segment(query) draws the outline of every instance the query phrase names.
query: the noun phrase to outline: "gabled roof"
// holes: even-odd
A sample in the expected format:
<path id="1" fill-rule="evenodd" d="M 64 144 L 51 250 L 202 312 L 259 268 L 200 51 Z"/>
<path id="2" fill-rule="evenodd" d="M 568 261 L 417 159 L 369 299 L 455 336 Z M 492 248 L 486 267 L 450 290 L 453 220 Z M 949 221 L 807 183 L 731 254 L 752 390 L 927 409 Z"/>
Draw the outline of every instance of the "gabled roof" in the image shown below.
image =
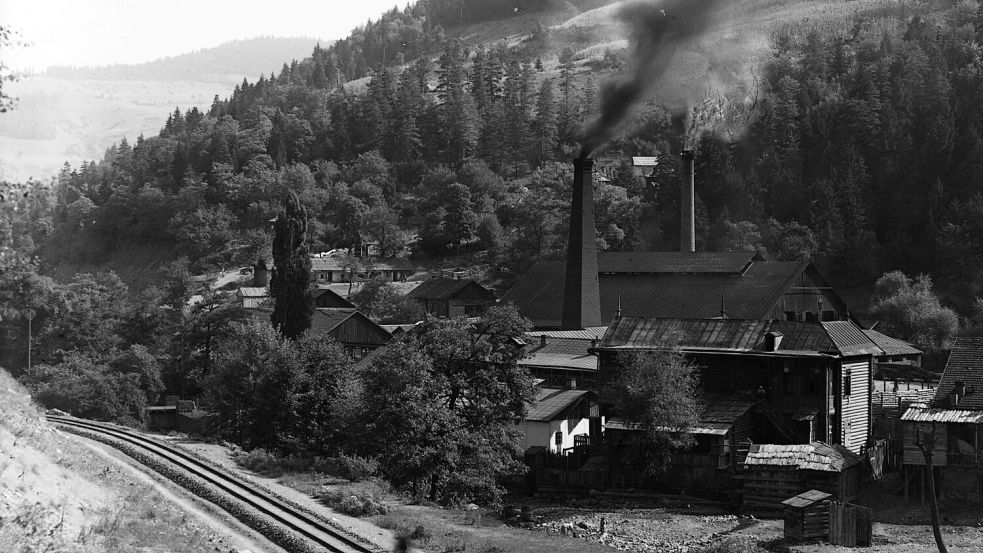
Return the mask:
<path id="1" fill-rule="evenodd" d="M 650 252 L 629 254 L 603 252 L 598 255 L 600 304 L 602 321 L 610 321 L 620 309 L 625 316 L 650 317 L 710 318 L 720 316 L 722 305 L 728 317 L 743 319 L 762 319 L 770 317 L 774 308 L 786 293 L 806 274 L 822 279 L 808 262 L 755 261 L 752 252 L 695 253 L 665 252 Z M 566 265 L 561 261 L 540 261 L 518 279 L 516 284 L 503 298 L 514 303 L 523 315 L 532 320 L 537 327 L 560 327 Z"/>
<path id="2" fill-rule="evenodd" d="M 536 367 L 546 367 L 567 368 L 583 370 L 597 370 L 597 358 L 587 352 L 591 345 L 591 340 L 564 338 L 547 338 L 547 344 L 543 346 L 539 337 L 534 333 L 527 333 L 526 337 L 528 357 L 518 361 L 519 366 Z"/>
<path id="3" fill-rule="evenodd" d="M 545 422 L 562 418 L 566 410 L 572 407 L 583 398 L 592 392 L 588 390 L 568 389 L 538 388 L 536 400 L 529 406 L 524 420 L 530 421 Z"/>
<path id="4" fill-rule="evenodd" d="M 881 351 L 850 321 L 822 322 L 806 322 L 724 319 L 687 319 L 622 317 L 614 319 L 597 348 L 607 350 L 660 348 L 674 342 L 686 352 L 725 352 L 766 353 L 776 355 L 812 356 L 819 355 L 837 356 L 876 355 Z M 767 333 L 778 333 L 783 335 L 775 352 L 766 352 L 766 337 Z"/>
<path id="5" fill-rule="evenodd" d="M 311 323 L 310 331 L 321 333 L 329 333 L 350 318 L 355 317 L 360 315 L 364 318 L 368 319 L 362 315 L 354 308 L 320 308 L 314 310 Z"/>
<path id="6" fill-rule="evenodd" d="M 875 330 L 864 330 L 864 332 L 870 340 L 876 344 L 887 356 L 908 355 L 921 355 L 923 352 L 906 342 L 886 335 Z"/>
<path id="7" fill-rule="evenodd" d="M 358 258 L 360 262 L 366 269 L 374 271 L 390 271 L 394 270 L 403 271 L 411 271 L 415 268 L 408 258 L 402 257 L 383 258 L 371 257 Z M 345 257 L 311 257 L 312 271 L 341 271 L 346 270 L 345 263 Z"/>
<path id="8" fill-rule="evenodd" d="M 580 330 L 545 330 L 528 332 L 526 335 L 529 340 L 539 340 L 541 336 L 545 335 L 549 338 L 562 338 L 586 340 L 599 339 L 605 334 L 608 326 L 600 326 L 596 327 L 590 327 Z"/>
<path id="9" fill-rule="evenodd" d="M 488 289 L 471 279 L 448 279 L 437 278 L 426 280 L 407 294 L 407 297 L 414 298 L 425 299 L 448 300 L 456 297 L 462 292 L 470 288 L 473 294 L 481 296 L 486 296 L 489 301 L 494 300 L 494 293 Z"/>
<path id="10" fill-rule="evenodd" d="M 335 291 L 325 287 L 318 287 L 313 293 L 314 301 L 327 302 L 334 304 L 332 307 L 354 308 L 357 307 L 347 299 L 336 292 Z"/>
<path id="11" fill-rule="evenodd" d="M 269 297 L 269 293 L 268 288 L 264 287 L 242 287 L 238 289 L 237 295 L 244 298 L 247 297 L 254 298 L 258 298 Z"/>
<path id="12" fill-rule="evenodd" d="M 955 339 L 945 368 L 934 399 L 934 404 L 941 406 L 948 405 L 948 397 L 954 390 L 955 382 L 962 382 L 965 387 L 965 394 L 959 400 L 959 409 L 983 409 L 983 337 L 960 337 Z"/>
<path id="13" fill-rule="evenodd" d="M 757 466 L 784 466 L 793 467 L 799 470 L 811 470 L 825 472 L 840 472 L 861 462 L 861 458 L 841 445 L 830 445 L 820 442 L 813 442 L 809 444 L 780 445 L 766 444 L 752 444 L 743 465 L 750 467 Z"/>

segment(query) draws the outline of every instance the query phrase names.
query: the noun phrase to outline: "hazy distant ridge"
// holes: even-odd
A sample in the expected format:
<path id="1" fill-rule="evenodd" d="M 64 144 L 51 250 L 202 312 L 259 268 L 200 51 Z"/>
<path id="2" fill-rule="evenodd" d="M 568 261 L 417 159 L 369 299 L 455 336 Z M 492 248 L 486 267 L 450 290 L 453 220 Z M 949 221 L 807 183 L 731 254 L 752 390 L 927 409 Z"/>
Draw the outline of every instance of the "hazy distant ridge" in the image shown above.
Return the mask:
<path id="1" fill-rule="evenodd" d="M 44 74 L 49 77 L 78 80 L 86 79 L 103 80 L 150 80 L 167 81 L 190 80 L 207 80 L 210 76 L 218 74 L 239 74 L 252 76 L 250 80 L 273 71 L 278 72 L 285 61 L 308 58 L 319 39 L 312 38 L 295 38 L 258 37 L 252 39 L 238 40 L 222 44 L 216 47 L 198 50 L 193 52 L 139 64 L 86 67 L 52 66 Z"/>

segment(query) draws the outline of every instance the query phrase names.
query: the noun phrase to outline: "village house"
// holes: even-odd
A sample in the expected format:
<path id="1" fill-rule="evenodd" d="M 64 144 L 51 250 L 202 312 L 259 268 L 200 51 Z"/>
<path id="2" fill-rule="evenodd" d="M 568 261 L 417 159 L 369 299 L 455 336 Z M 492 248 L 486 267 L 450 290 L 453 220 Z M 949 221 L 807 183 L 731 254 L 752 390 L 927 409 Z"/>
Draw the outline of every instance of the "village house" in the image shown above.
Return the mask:
<path id="1" fill-rule="evenodd" d="M 674 319 L 615 317 L 598 346 L 593 349 L 599 357 L 599 387 L 618 378 L 624 354 L 663 348 L 672 343 L 698 366 L 706 406 L 696 427 L 688 430 L 697 437 L 697 449 L 680 453 L 664 484 L 716 494 L 730 491 L 737 468 L 743 461 L 742 443 L 789 445 L 823 442 L 859 455 L 870 439 L 871 381 L 874 357 L 882 353 L 852 321 L 811 322 L 721 319 Z M 601 397 L 602 404 L 610 408 L 604 414 L 613 418 L 605 427 L 605 434 L 635 430 L 620 422 L 614 398 Z M 641 467 L 619 467 L 616 450 L 612 455 L 612 471 L 621 470 L 629 476 Z"/>
<path id="2" fill-rule="evenodd" d="M 311 327 L 308 332 L 317 335 L 329 335 L 339 342 L 350 357 L 357 361 L 363 358 L 371 352 L 388 344 L 392 337 L 390 333 L 354 308 L 316 308 L 312 315 Z M 269 323 L 273 309 L 266 307 L 249 310 L 253 319 Z"/>
<path id="3" fill-rule="evenodd" d="M 926 370 L 922 368 L 922 362 L 923 352 L 909 343 L 886 335 L 873 329 L 863 331 L 884 353 L 875 358 L 874 390 L 895 391 L 928 388 L 933 388 L 937 385 L 940 375 Z"/>
<path id="4" fill-rule="evenodd" d="M 960 337 L 955 340 L 940 382 L 930 403 L 911 405 L 901 417 L 904 428 L 904 476 L 906 501 L 913 490 L 924 500 L 927 474 L 925 458 L 918 444 L 924 445 L 931 451 L 940 501 L 983 502 L 983 377 L 983 337 Z"/>
<path id="5" fill-rule="evenodd" d="M 726 317 L 736 319 L 781 320 L 806 322 L 847 320 L 849 316 L 846 304 L 814 266 L 806 261 L 766 261 L 756 252 L 598 252 L 597 257 L 598 289 L 601 321 L 610 321 L 619 311 L 626 317 L 693 318 Z M 537 329 L 560 329 L 565 286 L 565 264 L 560 261 L 539 261 L 502 298 L 513 302 L 524 316 L 530 318 Z"/>
<path id="6" fill-rule="evenodd" d="M 590 442 L 591 418 L 599 420 L 599 410 L 595 393 L 588 390 L 537 387 L 535 400 L 527 406 L 527 414 L 518 426 L 523 435 L 521 447 L 523 451 L 527 451 L 532 447 L 542 447 L 550 453 L 561 455 L 580 445 L 586 445 Z M 600 430 L 599 424 L 595 427 Z"/>
<path id="7" fill-rule="evenodd" d="M 242 308 L 251 309 L 270 306 L 271 298 L 267 287 L 242 287 L 237 290 L 236 295 L 237 301 Z"/>
<path id="8" fill-rule="evenodd" d="M 433 278 L 422 282 L 406 295 L 419 303 L 427 313 L 439 317 L 447 318 L 462 317 L 481 317 L 489 307 L 495 304 L 496 300 L 494 292 L 471 279 L 457 279 Z"/>
<path id="9" fill-rule="evenodd" d="M 357 308 L 349 300 L 329 288 L 323 287 L 319 287 L 313 292 L 315 308 Z"/>
<path id="10" fill-rule="evenodd" d="M 387 281 L 393 282 L 404 281 L 415 272 L 415 268 L 407 258 L 401 257 L 384 258 L 378 257 L 358 257 L 354 258 L 343 256 L 311 257 L 312 276 L 315 283 L 322 284 L 345 282 L 356 282 L 380 277 Z"/>
<path id="11" fill-rule="evenodd" d="M 518 365 L 527 368 L 535 378 L 543 380 L 543 386 L 555 388 L 577 388 L 598 389 L 597 372 L 597 357 L 589 351 L 595 346 L 606 331 L 606 327 L 595 327 L 576 331 L 544 331 L 530 332 L 526 334 L 526 357 L 518 361 Z"/>

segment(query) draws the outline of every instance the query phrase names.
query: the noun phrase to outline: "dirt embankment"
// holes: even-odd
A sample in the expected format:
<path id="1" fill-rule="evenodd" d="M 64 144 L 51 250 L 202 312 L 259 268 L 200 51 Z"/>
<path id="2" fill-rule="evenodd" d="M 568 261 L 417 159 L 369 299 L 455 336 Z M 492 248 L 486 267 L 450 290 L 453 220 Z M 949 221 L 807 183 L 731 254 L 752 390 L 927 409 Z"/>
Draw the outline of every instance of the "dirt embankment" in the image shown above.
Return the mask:
<path id="1" fill-rule="evenodd" d="M 179 491 L 170 489 L 136 469 L 118 454 L 77 437 L 61 433 L 48 424 L 25 390 L 4 371 L 0 369 L 0 551 L 15 553 L 51 552 L 93 553 L 111 551 L 159 551 L 210 552 L 249 551 L 254 553 L 279 550 L 222 519 L 221 513 L 214 513 Z"/>

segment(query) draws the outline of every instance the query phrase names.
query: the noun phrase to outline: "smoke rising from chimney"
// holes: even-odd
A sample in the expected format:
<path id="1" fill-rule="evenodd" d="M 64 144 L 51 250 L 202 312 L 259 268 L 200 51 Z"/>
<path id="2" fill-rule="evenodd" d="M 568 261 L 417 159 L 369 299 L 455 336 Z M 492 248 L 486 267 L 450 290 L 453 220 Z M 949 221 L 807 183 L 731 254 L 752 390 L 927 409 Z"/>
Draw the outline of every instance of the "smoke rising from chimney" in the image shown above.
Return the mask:
<path id="1" fill-rule="evenodd" d="M 632 107 L 640 101 L 647 90 L 662 78 L 681 45 L 698 36 L 705 30 L 721 0 L 666 0 L 662 2 L 639 1 L 628 4 L 619 11 L 618 16 L 628 27 L 631 52 L 632 73 L 624 78 L 606 83 L 602 90 L 600 116 L 586 129 L 580 157 L 586 157 L 610 139 Z"/>

